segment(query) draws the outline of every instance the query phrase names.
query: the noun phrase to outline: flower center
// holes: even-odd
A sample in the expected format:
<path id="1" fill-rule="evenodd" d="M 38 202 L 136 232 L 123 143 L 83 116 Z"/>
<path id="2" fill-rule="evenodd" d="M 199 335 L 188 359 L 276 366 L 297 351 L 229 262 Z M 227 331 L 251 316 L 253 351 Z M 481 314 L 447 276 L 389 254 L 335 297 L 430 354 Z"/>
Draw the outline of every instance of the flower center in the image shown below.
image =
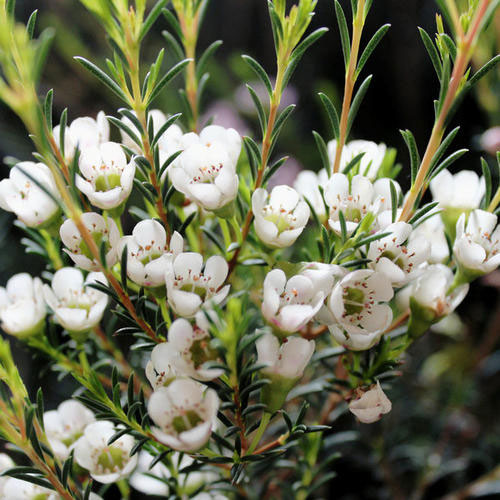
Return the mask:
<path id="1" fill-rule="evenodd" d="M 293 211 L 288 211 L 281 207 L 277 208 L 269 204 L 263 207 L 263 215 L 266 220 L 272 222 L 277 228 L 279 233 L 289 230 L 295 229 L 296 218 Z"/>
<path id="2" fill-rule="evenodd" d="M 199 425 L 203 420 L 196 411 L 192 410 L 188 410 L 179 415 L 175 416 L 172 420 L 172 426 L 175 431 L 179 434 L 186 431 L 191 429 Z"/>
<path id="3" fill-rule="evenodd" d="M 101 474 L 106 473 L 115 472 L 123 468 L 126 463 L 128 454 L 122 449 L 116 446 L 111 446 L 105 448 L 100 454 L 97 461 L 97 472 Z"/>
<path id="4" fill-rule="evenodd" d="M 338 194 L 336 203 L 331 206 L 330 217 L 334 220 L 339 220 L 339 212 L 342 211 L 344 218 L 348 221 L 358 223 L 368 212 L 368 205 L 361 199 L 360 195 L 353 195 L 349 194 L 344 196 Z"/>
<path id="5" fill-rule="evenodd" d="M 95 187 L 96 191 L 101 192 L 108 191 L 116 187 L 121 187 L 121 175 L 118 173 L 110 173 L 108 174 L 102 174 L 98 176 L 95 180 Z"/>
<path id="6" fill-rule="evenodd" d="M 97 248 L 101 248 L 102 243 L 105 242 L 106 246 L 106 253 L 109 249 L 109 243 L 107 235 L 108 235 L 108 230 L 104 230 L 103 232 L 99 231 L 91 231 L 92 238 L 96 244 Z M 82 239 L 79 243 L 78 247 L 74 248 L 74 253 L 81 254 L 90 259 L 90 260 L 94 260 L 94 256 L 89 249 L 87 243 Z"/>
<path id="7" fill-rule="evenodd" d="M 197 174 L 193 176 L 190 182 L 191 184 L 202 183 L 213 183 L 215 178 L 217 177 L 220 171 L 223 167 L 222 162 L 217 165 L 211 165 L 200 167 Z"/>
<path id="8" fill-rule="evenodd" d="M 197 369 L 205 363 L 209 361 L 214 361 L 219 358 L 217 350 L 210 346 L 210 339 L 208 336 L 203 338 L 198 339 L 193 342 L 189 350 L 195 369 Z"/>
<path id="9" fill-rule="evenodd" d="M 345 313 L 343 314 L 350 316 L 361 313 L 364 307 L 365 293 L 361 290 L 357 288 L 345 288 L 343 296 Z"/>

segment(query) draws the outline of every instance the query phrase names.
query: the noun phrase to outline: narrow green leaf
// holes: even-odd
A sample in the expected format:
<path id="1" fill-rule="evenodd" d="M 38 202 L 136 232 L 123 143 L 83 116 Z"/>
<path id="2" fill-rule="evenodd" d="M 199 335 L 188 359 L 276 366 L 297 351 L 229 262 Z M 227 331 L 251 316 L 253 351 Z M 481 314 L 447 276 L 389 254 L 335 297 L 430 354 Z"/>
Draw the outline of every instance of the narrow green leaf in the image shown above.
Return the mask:
<path id="1" fill-rule="evenodd" d="M 258 118 L 262 136 L 264 136 L 267 123 L 267 119 L 265 111 L 263 106 L 257 94 L 253 88 L 249 84 L 245 84 L 251 97 L 255 107 L 257 111 Z"/>
<path id="2" fill-rule="evenodd" d="M 31 40 L 34 36 L 34 32 L 36 24 L 38 10 L 34 10 L 36 11 L 33 11 L 28 20 L 26 30 L 27 28 L 28 35 Z"/>
<path id="3" fill-rule="evenodd" d="M 312 131 L 322 161 L 322 165 L 325 169 L 329 177 L 331 174 L 331 166 L 328 154 L 327 146 L 320 134 L 315 131 Z"/>
<path id="4" fill-rule="evenodd" d="M 162 12 L 163 7 L 167 4 L 169 0 L 158 0 L 158 1 L 149 13 L 149 14 L 143 23 L 141 29 L 138 39 L 139 41 L 142 40 L 149 31 L 159 16 Z"/>
<path id="5" fill-rule="evenodd" d="M 490 205 L 492 192 L 492 181 L 491 172 L 488 164 L 485 159 L 481 156 L 481 164 L 484 180 L 485 178 L 485 193 L 482 205 L 485 210 Z"/>
<path id="6" fill-rule="evenodd" d="M 110 78 L 107 74 L 94 64 L 86 59 L 82 57 L 77 56 L 73 58 L 76 60 L 96 77 L 107 87 L 121 99 L 125 102 L 127 102 L 127 98 L 117 83 Z"/>
<path id="7" fill-rule="evenodd" d="M 50 89 L 47 93 L 45 98 L 44 105 L 44 114 L 47 127 L 50 133 L 52 132 L 52 116 L 53 110 L 52 112 L 53 98 L 53 89 Z"/>
<path id="8" fill-rule="evenodd" d="M 351 45 L 349 32 L 345 15 L 343 10 L 338 0 L 335 0 L 335 11 L 341 39 L 342 51 L 343 51 L 345 66 L 347 67 L 349 61 L 350 55 L 350 45 Z"/>
<path id="9" fill-rule="evenodd" d="M 337 140 L 340 134 L 339 117 L 334 105 L 328 96 L 321 92 L 318 94 L 327 113 L 332 129 L 334 138 Z"/>
<path id="10" fill-rule="evenodd" d="M 410 157 L 411 179 L 411 184 L 413 185 L 415 181 L 420 163 L 420 158 L 416 142 L 411 130 L 401 131 L 400 132 L 405 142 L 409 152 Z"/>
<path id="11" fill-rule="evenodd" d="M 156 99 L 166 85 L 185 68 L 190 61 L 190 59 L 185 59 L 177 64 L 168 71 L 166 75 L 160 80 L 151 93 L 148 102 L 148 106 L 150 106 L 152 102 Z"/>
<path id="12" fill-rule="evenodd" d="M 365 49 L 361 55 L 357 66 L 356 73 L 356 78 L 360 74 L 364 66 L 375 49 L 392 25 L 386 24 L 379 28 L 373 36 L 367 45 Z"/>
<path id="13" fill-rule="evenodd" d="M 273 88 L 270 79 L 267 74 L 263 68 L 255 59 L 250 56 L 246 55 L 242 55 L 243 60 L 247 63 L 257 76 L 264 85 L 270 97 L 273 95 Z"/>
<path id="14" fill-rule="evenodd" d="M 362 83 L 359 88 L 352 102 L 351 108 L 348 115 L 348 119 L 347 132 L 346 137 L 348 137 L 350 133 L 354 120 L 358 112 L 362 102 L 366 94 L 372 79 L 373 75 L 369 75 Z"/>
<path id="15" fill-rule="evenodd" d="M 212 43 L 203 53 L 199 58 L 197 62 L 196 71 L 196 78 L 199 82 L 205 70 L 207 64 L 210 59 L 215 53 L 222 44 L 222 40 L 217 40 Z"/>
<path id="16" fill-rule="evenodd" d="M 439 54 L 431 38 L 428 34 L 424 29 L 419 27 L 419 32 L 425 47 L 427 51 L 432 63 L 438 77 L 441 81 L 442 69 L 442 64 L 440 59 Z"/>

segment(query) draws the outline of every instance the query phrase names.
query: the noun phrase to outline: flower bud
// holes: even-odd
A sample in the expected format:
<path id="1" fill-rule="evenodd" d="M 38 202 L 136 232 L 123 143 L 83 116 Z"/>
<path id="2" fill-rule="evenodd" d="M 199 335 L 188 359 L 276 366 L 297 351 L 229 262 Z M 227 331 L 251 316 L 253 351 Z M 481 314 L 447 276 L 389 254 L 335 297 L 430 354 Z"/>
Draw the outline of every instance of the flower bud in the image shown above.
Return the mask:
<path id="1" fill-rule="evenodd" d="M 363 393 L 362 396 L 350 402 L 349 409 L 358 419 L 362 423 L 370 424 L 380 420 L 383 414 L 389 413 L 391 411 L 392 407 L 391 401 L 387 398 L 380 385 L 379 381 L 377 381 L 376 385 L 369 390 Z"/>
<path id="2" fill-rule="evenodd" d="M 262 375 L 270 380 L 270 384 L 263 387 L 261 395 L 262 402 L 267 405 L 267 411 L 273 413 L 282 407 L 289 392 L 301 377 L 311 358 L 314 352 L 315 346 L 315 342 L 306 340 L 299 337 L 291 337 L 284 339 L 281 345 L 277 337 L 269 333 L 265 333 L 256 343 L 256 347 L 258 355 L 258 362 L 267 365 L 261 371 Z"/>

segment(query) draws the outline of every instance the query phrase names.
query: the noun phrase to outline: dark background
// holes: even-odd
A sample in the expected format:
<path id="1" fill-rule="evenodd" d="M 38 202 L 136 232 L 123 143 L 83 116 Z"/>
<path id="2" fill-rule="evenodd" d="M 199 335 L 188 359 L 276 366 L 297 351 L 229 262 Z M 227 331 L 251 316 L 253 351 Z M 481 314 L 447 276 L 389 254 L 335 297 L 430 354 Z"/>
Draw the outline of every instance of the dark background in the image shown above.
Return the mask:
<path id="1" fill-rule="evenodd" d="M 336 465 L 338 475 L 322 493 L 323 497 L 343 499 L 416 498 L 438 498 L 473 481 L 497 465 L 500 459 L 499 390 L 500 351 L 496 350 L 500 333 L 498 274 L 476 283 L 460 310 L 463 323 L 462 331 L 449 336 L 430 333 L 412 349 L 403 368 L 404 376 L 394 384 L 389 394 L 394 404 L 393 412 L 374 426 L 359 426 L 339 449 L 346 453 Z M 375 0 L 365 28 L 364 43 L 385 22 L 393 26 L 364 69 L 362 77 L 374 73 L 374 78 L 353 129 L 353 137 L 383 142 L 398 149 L 398 160 L 404 167 L 399 181 L 404 185 L 408 182 L 409 170 L 405 147 L 398 130 L 409 128 L 423 153 L 433 122 L 433 102 L 438 92 L 437 79 L 420 39 L 417 25 L 434 34 L 435 2 L 426 0 Z M 33 8 L 39 8 L 39 27 L 54 26 L 57 32 L 41 85 L 41 93 L 54 87 L 56 116 L 68 106 L 70 120 L 102 110 L 114 115 L 119 103 L 71 58 L 76 55 L 85 56 L 102 66 L 111 53 L 99 25 L 76 0 L 17 1 L 17 16 L 25 22 Z M 235 98 L 235 90 L 245 78 L 252 78 L 239 56 L 243 53 L 253 55 L 271 75 L 274 68 L 274 49 L 264 0 L 212 0 L 201 34 L 200 47 L 204 48 L 218 38 L 225 42 L 211 68 L 211 80 L 203 107 L 224 101 L 226 110 L 237 107 L 241 98 Z M 278 152 L 292 155 L 306 168 L 318 170 L 321 162 L 310 132 L 316 129 L 327 139 L 330 133 L 316 93 L 323 90 L 337 103 L 342 94 L 344 74 L 342 57 L 332 0 L 320 0 L 310 29 L 326 26 L 331 30 L 305 56 L 292 82 L 298 107 L 283 133 Z M 454 169 L 479 169 L 479 135 L 495 123 L 495 115 L 482 110 L 474 93 L 464 101 L 453 122 L 462 126 L 454 148 L 468 147 L 472 152 L 455 164 Z M 2 284 L 15 272 L 41 273 L 42 265 L 36 258 L 24 254 L 20 243 L 21 233 L 11 226 L 12 216 L 2 216 L 0 275 Z M 46 394 L 48 407 L 53 407 L 73 389 L 69 381 L 60 382 L 42 370 L 45 364 L 42 360 L 31 361 L 31 355 L 19 347 L 16 352 L 22 371 L 34 391 L 40 384 L 54 389 Z M 0 154 L 30 160 L 31 145 L 18 119 L 1 105 L 0 110 Z M 144 61 L 150 63 L 163 43 L 160 31 L 168 27 L 161 17 L 145 44 Z M 181 110 L 173 91 L 165 92 L 159 107 L 167 114 Z M 344 415 L 334 424 L 337 432 L 351 430 L 353 420 Z M 255 118 L 243 112 L 240 117 L 246 130 L 255 131 Z"/>

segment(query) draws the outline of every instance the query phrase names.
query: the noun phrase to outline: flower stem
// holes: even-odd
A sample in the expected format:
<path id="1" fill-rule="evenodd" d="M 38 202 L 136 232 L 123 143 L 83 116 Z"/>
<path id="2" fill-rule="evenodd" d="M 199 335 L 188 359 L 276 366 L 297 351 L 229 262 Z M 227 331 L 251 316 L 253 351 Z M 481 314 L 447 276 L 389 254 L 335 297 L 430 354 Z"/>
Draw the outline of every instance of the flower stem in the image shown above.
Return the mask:
<path id="1" fill-rule="evenodd" d="M 358 0 L 357 6 L 356 15 L 353 21 L 353 36 L 345 80 L 344 92 L 339 131 L 339 137 L 337 144 L 333 168 L 333 173 L 338 173 L 340 169 L 341 155 L 347 139 L 348 123 L 349 113 L 352 101 L 352 97 L 357 76 L 356 70 L 361 38 L 364 25 L 364 14 L 365 0 Z"/>
<path id="2" fill-rule="evenodd" d="M 270 412 L 265 412 L 262 417 L 258 428 L 247 451 L 247 454 L 252 454 L 257 447 L 263 436 L 268 426 L 272 416 Z"/>
<path id="3" fill-rule="evenodd" d="M 407 221 L 411 218 L 417 198 L 425 191 L 427 179 L 432 162 L 433 157 L 441 144 L 445 130 L 445 123 L 450 110 L 456 99 L 459 93 L 460 87 L 467 69 L 479 31 L 491 0 L 482 0 L 476 11 L 474 18 L 466 34 L 459 34 L 457 46 L 457 54 L 446 94 L 440 111 L 432 130 L 426 150 L 421 162 L 417 175 L 404 204 L 399 221 Z"/>

